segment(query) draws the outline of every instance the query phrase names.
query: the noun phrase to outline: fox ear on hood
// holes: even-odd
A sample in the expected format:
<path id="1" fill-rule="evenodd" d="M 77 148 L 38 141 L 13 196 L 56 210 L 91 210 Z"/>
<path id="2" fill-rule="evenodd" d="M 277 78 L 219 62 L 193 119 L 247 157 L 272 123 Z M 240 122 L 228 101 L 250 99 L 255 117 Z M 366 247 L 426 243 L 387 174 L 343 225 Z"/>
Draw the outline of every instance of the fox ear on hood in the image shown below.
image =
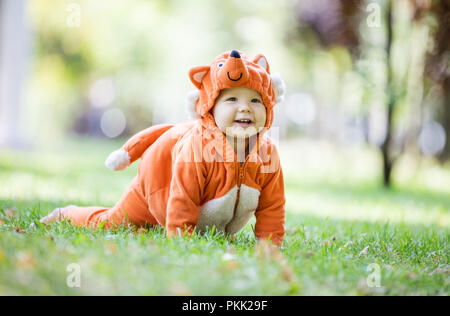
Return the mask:
<path id="1" fill-rule="evenodd" d="M 254 58 L 253 62 L 261 66 L 270 74 L 270 70 L 269 65 L 265 56 L 261 54 L 259 54 Z"/>
<path id="2" fill-rule="evenodd" d="M 202 81 L 204 77 L 208 72 L 210 70 L 210 66 L 199 66 L 191 69 L 190 68 L 189 75 L 190 79 L 195 86 L 199 89 L 201 89 L 201 87 Z"/>

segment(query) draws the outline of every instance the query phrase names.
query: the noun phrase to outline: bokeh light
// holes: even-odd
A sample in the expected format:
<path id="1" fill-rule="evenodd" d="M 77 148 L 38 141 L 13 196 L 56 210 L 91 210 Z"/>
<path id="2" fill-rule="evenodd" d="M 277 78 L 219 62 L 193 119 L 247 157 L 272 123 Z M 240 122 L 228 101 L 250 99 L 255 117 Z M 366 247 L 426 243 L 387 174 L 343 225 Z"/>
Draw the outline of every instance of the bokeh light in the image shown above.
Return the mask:
<path id="1" fill-rule="evenodd" d="M 120 109 L 116 108 L 112 108 L 104 112 L 101 118 L 101 122 L 100 123 L 102 132 L 108 137 L 113 138 L 118 136 L 125 130 L 126 126 L 126 119 L 124 113 Z"/>
<path id="2" fill-rule="evenodd" d="M 425 125 L 422 129 L 419 136 L 419 145 L 422 153 L 426 156 L 431 156 L 439 154 L 444 149 L 446 142 L 446 135 L 445 130 L 442 125 L 437 122 L 433 121 Z"/>
<path id="3" fill-rule="evenodd" d="M 312 96 L 304 93 L 293 93 L 287 97 L 284 105 L 287 116 L 291 121 L 297 124 L 302 126 L 307 125 L 313 122 L 316 117 L 316 104 Z"/>
<path id="4" fill-rule="evenodd" d="M 115 99 L 115 90 L 113 81 L 109 78 L 103 78 L 94 82 L 90 88 L 89 95 L 89 99 L 91 103 L 94 107 L 105 107 L 113 103 Z"/>

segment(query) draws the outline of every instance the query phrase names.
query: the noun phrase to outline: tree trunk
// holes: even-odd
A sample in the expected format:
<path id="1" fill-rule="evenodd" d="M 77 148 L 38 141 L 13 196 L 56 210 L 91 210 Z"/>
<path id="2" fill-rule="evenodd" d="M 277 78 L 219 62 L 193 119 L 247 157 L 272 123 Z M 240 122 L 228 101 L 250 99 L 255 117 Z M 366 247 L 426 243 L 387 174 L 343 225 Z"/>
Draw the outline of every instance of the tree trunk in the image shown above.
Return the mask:
<path id="1" fill-rule="evenodd" d="M 392 144 L 393 130 L 392 121 L 396 100 L 393 89 L 392 76 L 391 52 L 393 37 L 393 27 L 392 6 L 393 8 L 392 0 L 387 1 L 387 32 L 386 55 L 386 64 L 387 74 L 386 89 L 388 97 L 387 112 L 387 128 L 385 141 L 381 147 L 383 162 L 383 183 L 385 187 L 391 187 L 391 174 L 394 161 L 392 154 Z"/>

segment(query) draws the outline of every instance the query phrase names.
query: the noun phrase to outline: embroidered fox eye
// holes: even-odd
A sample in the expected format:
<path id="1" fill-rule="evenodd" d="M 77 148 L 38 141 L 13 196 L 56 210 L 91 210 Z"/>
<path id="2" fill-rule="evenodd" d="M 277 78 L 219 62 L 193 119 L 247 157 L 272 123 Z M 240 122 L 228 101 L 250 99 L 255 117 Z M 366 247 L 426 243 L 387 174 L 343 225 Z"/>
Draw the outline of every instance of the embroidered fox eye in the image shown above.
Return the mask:
<path id="1" fill-rule="evenodd" d="M 222 62 L 218 64 L 218 67 L 221 67 L 225 64 L 223 63 Z"/>

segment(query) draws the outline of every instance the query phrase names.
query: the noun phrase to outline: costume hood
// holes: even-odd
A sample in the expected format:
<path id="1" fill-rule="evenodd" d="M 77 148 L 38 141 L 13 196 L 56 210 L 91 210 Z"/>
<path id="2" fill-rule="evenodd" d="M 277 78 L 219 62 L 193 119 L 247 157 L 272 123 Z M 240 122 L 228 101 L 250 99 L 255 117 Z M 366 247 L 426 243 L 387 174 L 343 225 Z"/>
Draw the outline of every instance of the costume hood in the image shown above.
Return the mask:
<path id="1" fill-rule="evenodd" d="M 241 51 L 233 50 L 230 52 L 226 52 L 216 57 L 210 66 L 200 66 L 190 69 L 189 73 L 190 81 L 199 89 L 189 93 L 186 99 L 186 107 L 191 117 L 197 118 L 201 117 L 203 124 L 207 127 L 216 127 L 215 121 L 210 111 L 214 106 L 215 101 L 222 89 L 237 87 L 246 87 L 255 90 L 260 93 L 264 104 L 266 108 L 266 122 L 264 130 L 270 129 L 273 121 L 273 108 L 276 103 L 280 103 L 283 100 L 285 92 L 285 85 L 279 74 L 271 75 L 269 65 L 264 55 L 258 54 L 252 61 Z"/>

